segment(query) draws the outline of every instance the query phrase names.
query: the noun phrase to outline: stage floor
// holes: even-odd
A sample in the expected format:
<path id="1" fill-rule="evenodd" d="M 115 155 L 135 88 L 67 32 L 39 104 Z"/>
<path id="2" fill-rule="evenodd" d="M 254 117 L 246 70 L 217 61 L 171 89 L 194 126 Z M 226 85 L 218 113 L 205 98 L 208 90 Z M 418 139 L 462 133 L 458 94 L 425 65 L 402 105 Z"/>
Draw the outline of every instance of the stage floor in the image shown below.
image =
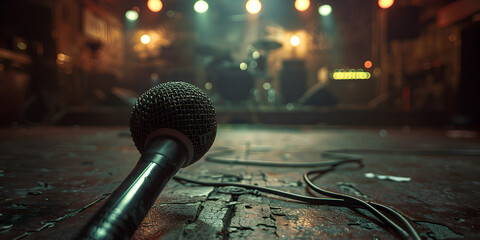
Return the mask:
<path id="1" fill-rule="evenodd" d="M 203 181 L 230 182 L 269 187 L 308 196 L 302 174 L 313 167 L 285 167 L 255 166 L 235 164 L 244 160 L 286 163 L 333 161 L 323 156 L 323 152 L 343 153 L 362 157 L 363 167 L 353 163 L 342 165 L 316 179 L 315 184 L 329 190 L 354 196 L 361 199 L 380 203 L 398 210 L 407 216 L 424 239 L 480 239 L 480 138 L 475 132 L 447 131 L 443 129 L 408 127 L 383 128 L 247 125 L 220 125 L 215 142 L 209 154 L 209 159 L 234 160 L 229 164 L 208 161 L 204 158 L 190 167 L 181 170 L 178 175 Z M 132 142 L 128 128 L 78 127 L 44 127 L 9 129 L 0 129 L 0 239 L 73 239 L 103 203 L 105 199 L 122 181 L 134 166 L 140 156 Z M 400 237 L 365 210 L 336 206 L 314 205 L 238 187 L 215 187 L 186 184 L 173 180 L 168 183 L 132 239 L 391 239 Z"/>

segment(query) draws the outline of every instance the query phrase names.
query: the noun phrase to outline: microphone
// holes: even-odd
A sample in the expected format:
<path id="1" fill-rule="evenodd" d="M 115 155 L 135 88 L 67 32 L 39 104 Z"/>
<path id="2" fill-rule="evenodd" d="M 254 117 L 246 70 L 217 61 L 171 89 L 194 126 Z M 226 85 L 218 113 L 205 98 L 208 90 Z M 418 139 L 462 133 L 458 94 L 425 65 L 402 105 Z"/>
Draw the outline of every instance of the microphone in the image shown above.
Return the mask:
<path id="1" fill-rule="evenodd" d="M 137 164 L 128 176 L 112 194 L 101 208 L 87 224 L 80 233 L 78 239 L 129 239 L 133 234 L 165 186 L 181 167 L 186 167 L 197 161 L 209 150 L 215 139 L 217 127 L 215 111 L 211 102 L 204 92 L 189 83 L 181 82 L 167 82 L 152 88 L 140 96 L 133 108 L 130 120 L 130 127 L 132 138 L 138 150 L 142 154 Z"/>

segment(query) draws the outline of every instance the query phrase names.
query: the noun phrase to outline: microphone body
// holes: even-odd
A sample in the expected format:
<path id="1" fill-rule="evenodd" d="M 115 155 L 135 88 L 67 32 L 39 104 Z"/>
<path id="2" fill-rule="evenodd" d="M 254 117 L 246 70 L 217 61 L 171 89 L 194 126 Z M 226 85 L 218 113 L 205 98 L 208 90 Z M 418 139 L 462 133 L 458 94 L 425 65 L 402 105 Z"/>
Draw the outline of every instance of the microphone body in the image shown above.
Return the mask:
<path id="1" fill-rule="evenodd" d="M 181 167 L 186 167 L 197 161 L 208 151 L 215 139 L 217 127 L 215 113 L 212 103 L 202 91 L 193 85 L 183 82 L 169 82 L 158 85 L 141 95 L 133 108 L 130 120 L 130 128 L 133 140 L 138 150 L 142 154 L 138 163 L 127 177 L 92 218 L 78 235 L 77 239 L 129 239 L 133 234 L 165 186 Z"/>
<path id="2" fill-rule="evenodd" d="M 180 141 L 167 136 L 160 136 L 151 140 L 136 166 L 122 183 L 112 194 L 106 202 L 80 234 L 80 239 L 129 239 L 133 234 L 165 186 L 182 166 L 186 162 L 188 155 L 186 146 Z"/>

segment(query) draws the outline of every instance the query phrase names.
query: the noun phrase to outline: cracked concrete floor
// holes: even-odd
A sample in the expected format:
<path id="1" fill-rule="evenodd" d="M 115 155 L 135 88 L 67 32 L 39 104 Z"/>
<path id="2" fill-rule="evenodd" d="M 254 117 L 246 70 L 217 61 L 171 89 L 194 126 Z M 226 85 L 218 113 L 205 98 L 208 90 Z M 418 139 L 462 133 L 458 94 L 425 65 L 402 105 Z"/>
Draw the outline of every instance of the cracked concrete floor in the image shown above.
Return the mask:
<path id="1" fill-rule="evenodd" d="M 480 142 L 478 138 L 450 138 L 451 134 L 441 129 L 369 128 L 345 128 L 298 126 L 222 125 L 210 153 L 221 151 L 227 147 L 234 150 L 223 156 L 228 159 L 285 162 L 313 162 L 330 160 L 321 157 L 321 152 L 340 149 L 344 152 L 362 157 L 364 166 L 346 165 L 315 180 L 315 184 L 330 190 L 381 203 L 399 210 L 415 222 L 415 227 L 424 239 L 479 239 L 480 177 L 478 173 L 480 168 L 479 157 Z M 0 196 L 0 239 L 72 239 L 103 203 L 108 194 L 113 191 L 134 166 L 139 156 L 125 129 L 92 127 L 41 127 L 28 129 L 0 129 Z M 137 239 L 388 239 L 399 238 L 366 211 L 347 208 L 306 204 L 271 195 L 234 187 L 210 187 L 185 184 L 171 180 L 132 238 Z M 179 175 L 200 180 L 242 183 L 275 188 L 307 196 L 302 174 L 310 168 L 293 168 L 249 166 L 208 162 L 203 159 L 197 163 L 180 171 Z M 367 176 L 403 177 L 406 181 L 395 181 L 389 178 Z M 454 154 L 454 150 L 470 151 L 470 155 Z"/>

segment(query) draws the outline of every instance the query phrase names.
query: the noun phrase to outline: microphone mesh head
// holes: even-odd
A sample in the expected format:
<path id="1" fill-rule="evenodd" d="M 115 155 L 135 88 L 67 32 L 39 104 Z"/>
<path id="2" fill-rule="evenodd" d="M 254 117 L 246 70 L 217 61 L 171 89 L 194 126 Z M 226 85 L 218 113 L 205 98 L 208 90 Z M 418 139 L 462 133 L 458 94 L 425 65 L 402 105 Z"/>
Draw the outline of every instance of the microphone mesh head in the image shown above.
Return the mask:
<path id="1" fill-rule="evenodd" d="M 186 166 L 198 160 L 209 150 L 215 139 L 217 127 L 215 110 L 210 100 L 205 93 L 198 88 L 188 83 L 182 82 L 167 82 L 154 87 L 150 89 L 140 96 L 133 108 L 130 120 L 130 128 L 132 137 L 135 144 L 140 153 L 143 153 L 145 146 L 145 142 L 150 133 L 161 128 L 168 128 L 177 130 L 187 136 L 193 144 L 194 150 L 194 155 L 192 161 L 184 166 Z"/>

